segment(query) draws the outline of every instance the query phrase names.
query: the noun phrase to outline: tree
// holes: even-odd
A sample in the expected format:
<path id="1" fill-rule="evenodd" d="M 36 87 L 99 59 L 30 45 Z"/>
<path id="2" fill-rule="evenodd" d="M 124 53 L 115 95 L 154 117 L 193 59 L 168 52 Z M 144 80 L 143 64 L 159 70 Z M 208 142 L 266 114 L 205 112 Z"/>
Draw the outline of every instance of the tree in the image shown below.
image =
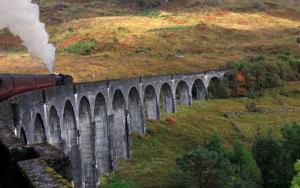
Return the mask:
<path id="1" fill-rule="evenodd" d="M 250 182 L 257 187 L 262 183 L 262 179 L 260 170 L 256 163 L 256 162 L 251 153 L 246 148 L 244 144 L 239 140 L 237 140 L 234 145 L 234 149 L 232 155 L 231 153 L 230 159 L 231 163 L 235 165 L 236 167 L 236 173 L 238 177 L 242 180 L 249 182 Z"/>
<path id="2" fill-rule="evenodd" d="M 300 160 L 299 160 L 295 163 L 294 167 L 297 172 L 297 173 L 294 177 L 292 183 L 291 188 L 300 188 Z"/>
<path id="3" fill-rule="evenodd" d="M 210 151 L 215 151 L 222 155 L 227 156 L 227 154 L 225 150 L 223 142 L 221 138 L 217 132 L 214 132 L 210 140 L 205 144 L 205 148 L 209 150 Z"/>
<path id="4" fill-rule="evenodd" d="M 281 154 L 282 149 L 279 143 L 275 140 L 274 140 L 272 132 L 268 132 L 270 133 L 266 136 L 262 135 L 258 136 L 255 140 L 252 148 L 253 154 L 258 166 L 260 167 L 263 179 L 264 184 L 264 187 L 273 187 L 274 183 L 274 181 L 277 177 L 276 166 L 276 164 Z"/>
<path id="5" fill-rule="evenodd" d="M 261 169 L 263 176 L 264 183 L 264 187 L 279 188 L 286 187 L 290 187 L 291 182 L 295 173 L 293 165 L 299 157 L 300 149 L 300 126 L 298 122 L 294 122 L 291 124 L 286 124 L 284 128 L 281 131 L 284 140 L 280 143 L 274 140 L 272 134 L 270 134 L 267 136 L 261 136 L 257 137 L 253 145 L 253 153 L 258 165 Z"/>
<path id="6" fill-rule="evenodd" d="M 287 153 L 290 155 L 292 164 L 294 164 L 299 157 L 300 153 L 300 123 L 295 121 L 290 124 L 285 124 L 284 128 L 281 131 L 284 139 L 283 144 L 284 147 Z"/>
<path id="7" fill-rule="evenodd" d="M 177 172 L 176 177 L 183 180 L 183 183 L 187 186 L 194 186 L 204 188 L 227 187 L 229 183 L 232 178 L 233 172 L 231 164 L 227 157 L 225 157 L 216 151 L 211 151 L 206 148 L 200 148 L 198 149 L 186 154 L 181 158 L 177 158 L 176 161 L 177 164 L 181 170 L 178 174 Z"/>

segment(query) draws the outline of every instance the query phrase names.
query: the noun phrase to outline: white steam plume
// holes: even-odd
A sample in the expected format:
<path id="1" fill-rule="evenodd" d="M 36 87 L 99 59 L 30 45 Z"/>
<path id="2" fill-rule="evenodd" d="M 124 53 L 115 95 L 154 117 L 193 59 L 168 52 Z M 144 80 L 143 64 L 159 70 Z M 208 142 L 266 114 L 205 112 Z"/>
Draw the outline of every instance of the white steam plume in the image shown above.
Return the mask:
<path id="1" fill-rule="evenodd" d="M 31 0 L 0 0 L 0 29 L 8 28 L 13 34 L 19 36 L 23 42 L 22 44 L 28 48 L 29 53 L 33 54 L 42 59 L 51 73 L 53 72 L 54 63 L 55 59 L 55 47 L 49 43 L 49 38 L 48 34 L 45 29 L 45 25 L 39 21 L 39 9 L 38 5 L 31 3 Z"/>

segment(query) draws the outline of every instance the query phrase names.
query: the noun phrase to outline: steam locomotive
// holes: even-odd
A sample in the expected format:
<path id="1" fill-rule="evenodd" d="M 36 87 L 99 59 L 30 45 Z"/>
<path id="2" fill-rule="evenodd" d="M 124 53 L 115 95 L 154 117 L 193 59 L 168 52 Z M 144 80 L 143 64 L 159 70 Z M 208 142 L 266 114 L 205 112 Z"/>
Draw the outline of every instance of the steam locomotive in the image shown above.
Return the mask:
<path id="1" fill-rule="evenodd" d="M 46 88 L 62 85 L 70 84 L 73 83 L 73 79 L 71 76 L 67 75 L 60 74 L 40 75 L 36 75 L 14 74 L 0 74 L 0 101 L 4 100 L 12 96 L 30 91 Z"/>

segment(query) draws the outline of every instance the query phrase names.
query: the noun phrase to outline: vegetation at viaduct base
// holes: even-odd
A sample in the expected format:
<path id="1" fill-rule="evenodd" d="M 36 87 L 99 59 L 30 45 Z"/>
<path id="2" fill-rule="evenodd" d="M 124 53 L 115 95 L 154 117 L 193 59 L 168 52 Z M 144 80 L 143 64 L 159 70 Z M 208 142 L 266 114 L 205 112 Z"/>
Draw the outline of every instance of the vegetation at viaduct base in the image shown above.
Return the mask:
<path id="1" fill-rule="evenodd" d="M 193 100 L 193 106 L 177 106 L 177 114 L 163 113 L 161 120 L 147 120 L 147 135 L 133 135 L 132 141 L 133 145 L 133 159 L 119 161 L 119 170 L 113 174 L 101 177 L 101 182 L 103 187 L 195 187 L 219 187 L 219 183 L 232 187 L 290 187 L 292 182 L 297 182 L 297 169 L 293 167 L 299 158 L 300 134 L 299 111 L 276 112 L 276 109 L 299 109 L 300 94 L 294 91 L 299 89 L 300 84 L 296 82 L 269 89 L 265 89 L 260 96 L 252 98 L 244 97 L 199 101 Z M 262 110 L 251 114 L 246 107 L 249 103 L 255 103 L 257 108 Z M 226 118 L 223 114 L 233 112 L 230 116 L 240 130 L 236 129 Z M 210 184 L 205 181 L 210 178 L 219 179 Z M 206 166 L 198 161 L 205 161 Z M 213 173 L 218 170 L 218 175 Z M 210 170 L 212 167 L 216 171 Z M 202 178 L 198 177 L 202 174 Z"/>

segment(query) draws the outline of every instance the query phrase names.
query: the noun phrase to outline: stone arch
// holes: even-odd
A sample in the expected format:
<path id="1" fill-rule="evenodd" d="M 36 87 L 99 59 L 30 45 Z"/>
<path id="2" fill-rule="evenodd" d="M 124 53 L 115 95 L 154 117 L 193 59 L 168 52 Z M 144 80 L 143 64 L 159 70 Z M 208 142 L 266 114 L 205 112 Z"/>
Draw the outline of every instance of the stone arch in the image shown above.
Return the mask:
<path id="1" fill-rule="evenodd" d="M 144 100 L 145 110 L 146 118 L 149 119 L 154 119 L 158 120 L 159 118 L 159 108 L 158 104 L 157 95 L 155 89 L 152 85 L 148 85 L 145 89 L 144 96 Z"/>
<path id="2" fill-rule="evenodd" d="M 130 131 L 132 131 L 134 133 L 140 133 L 140 134 L 144 133 L 144 121 L 143 108 L 140 95 L 138 90 L 134 87 L 132 88 L 131 88 L 129 93 L 128 100 L 129 119 L 129 123 Z"/>
<path id="3" fill-rule="evenodd" d="M 216 77 L 212 77 L 209 82 L 208 89 L 208 98 L 211 99 L 223 98 L 221 86 L 221 82 L 220 78 Z"/>
<path id="4" fill-rule="evenodd" d="M 58 114 L 56 109 L 53 105 L 50 109 L 49 119 L 50 135 L 50 144 L 51 144 L 59 149 L 63 151 L 64 149 L 64 144 L 62 138 L 61 132 L 61 128 Z"/>
<path id="5" fill-rule="evenodd" d="M 161 87 L 160 94 L 160 105 L 163 111 L 168 112 L 174 113 L 175 111 L 175 106 L 173 94 L 171 87 L 168 83 L 164 83 Z"/>
<path id="6" fill-rule="evenodd" d="M 191 105 L 189 89 L 188 85 L 184 81 L 180 81 L 177 85 L 176 90 L 176 99 L 179 99 L 181 105 Z"/>
<path id="7" fill-rule="evenodd" d="M 125 101 L 123 93 L 119 90 L 116 90 L 113 96 L 113 103 L 112 101 L 113 107 L 114 122 L 113 139 L 113 147 L 115 150 L 116 158 L 128 158 L 130 154 L 129 139 L 129 130 L 126 116 L 125 105 Z"/>
<path id="8" fill-rule="evenodd" d="M 96 185 L 97 178 L 96 177 L 96 172 L 94 167 L 95 157 L 95 133 L 94 128 L 92 124 L 91 113 L 90 105 L 88 100 L 86 97 L 82 97 L 80 101 L 79 108 L 79 122 L 80 126 L 81 146 L 82 168 L 82 172 L 84 184 L 87 187 L 93 187 L 93 185 Z"/>
<path id="9" fill-rule="evenodd" d="M 34 129 L 34 142 L 35 144 L 40 143 L 45 143 L 47 141 L 46 137 L 45 130 L 42 118 L 40 114 L 37 114 L 35 118 Z"/>
<path id="10" fill-rule="evenodd" d="M 28 142 L 27 138 L 26 133 L 23 127 L 22 127 L 20 131 L 20 139 L 23 144 L 27 145 L 28 143 Z"/>
<path id="11" fill-rule="evenodd" d="M 200 79 L 196 79 L 193 84 L 192 89 L 192 97 L 197 100 L 207 100 L 207 92 L 204 84 L 202 80 Z"/>
<path id="12" fill-rule="evenodd" d="M 79 147 L 79 133 L 77 130 L 75 115 L 73 107 L 70 101 L 67 101 L 65 104 L 63 116 L 64 139 L 66 143 L 65 148 L 66 153 L 67 153 L 70 158 L 72 166 L 72 172 L 73 174 L 75 187 L 82 187 L 81 163 L 81 157 Z"/>
<path id="13" fill-rule="evenodd" d="M 107 106 L 105 98 L 102 93 L 98 93 L 95 100 L 94 117 L 95 126 L 96 140 L 96 155 L 97 161 L 99 168 L 99 173 L 103 173 L 108 172 L 113 169 L 112 168 L 110 152 L 109 134 L 110 132 L 108 124 L 107 110 Z"/>

